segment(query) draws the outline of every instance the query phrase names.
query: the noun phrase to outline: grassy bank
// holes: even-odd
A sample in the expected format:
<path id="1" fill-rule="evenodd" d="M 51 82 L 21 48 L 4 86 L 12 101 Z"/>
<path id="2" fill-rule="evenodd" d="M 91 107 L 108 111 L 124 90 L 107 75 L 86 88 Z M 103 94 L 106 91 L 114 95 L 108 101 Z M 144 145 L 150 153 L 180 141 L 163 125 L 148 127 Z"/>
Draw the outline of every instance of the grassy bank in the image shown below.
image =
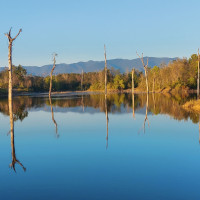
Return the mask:
<path id="1" fill-rule="evenodd" d="M 198 100 L 193 100 L 186 102 L 183 106 L 184 109 L 188 111 L 197 112 L 195 113 L 200 113 L 200 99 Z"/>

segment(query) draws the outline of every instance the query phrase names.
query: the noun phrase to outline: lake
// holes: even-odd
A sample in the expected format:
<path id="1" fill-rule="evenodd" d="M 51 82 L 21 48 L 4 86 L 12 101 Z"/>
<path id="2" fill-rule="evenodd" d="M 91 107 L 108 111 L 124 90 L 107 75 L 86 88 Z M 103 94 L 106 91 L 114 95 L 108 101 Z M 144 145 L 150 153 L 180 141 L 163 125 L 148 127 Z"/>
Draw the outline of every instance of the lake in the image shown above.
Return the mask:
<path id="1" fill-rule="evenodd" d="M 50 102 L 48 98 L 30 97 L 14 97 L 12 113 L 14 117 L 13 132 L 11 127 L 8 103 L 7 98 L 0 98 L 0 119 L 1 123 L 0 134 L 0 199 L 22 200 L 43 199 L 53 200 L 57 199 L 90 200 L 113 199 L 117 200 L 142 199 L 162 200 L 175 199 L 200 199 L 200 153 L 199 130 L 199 115 L 185 111 L 182 107 L 183 102 L 196 97 L 186 95 L 152 94 L 148 96 L 144 94 L 110 94 L 106 97 L 101 94 L 76 95 L 65 97 L 53 97 Z"/>

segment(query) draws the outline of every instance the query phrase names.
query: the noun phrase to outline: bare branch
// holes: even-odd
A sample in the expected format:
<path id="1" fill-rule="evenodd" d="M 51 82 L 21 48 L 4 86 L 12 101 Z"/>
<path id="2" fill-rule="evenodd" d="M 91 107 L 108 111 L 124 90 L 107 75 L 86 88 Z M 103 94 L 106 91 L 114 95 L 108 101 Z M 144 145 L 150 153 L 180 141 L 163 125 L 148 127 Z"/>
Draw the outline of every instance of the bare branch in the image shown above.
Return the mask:
<path id="1" fill-rule="evenodd" d="M 140 57 L 138 53 L 137 54 L 137 50 L 136 53 L 138 57 L 139 57 L 143 65 L 144 68 L 145 66 L 143 58 L 143 54 L 142 52 L 142 57 Z"/>
<path id="2" fill-rule="evenodd" d="M 12 40 L 14 41 L 19 35 L 22 31 L 22 29 L 20 29 L 18 33 Z"/>

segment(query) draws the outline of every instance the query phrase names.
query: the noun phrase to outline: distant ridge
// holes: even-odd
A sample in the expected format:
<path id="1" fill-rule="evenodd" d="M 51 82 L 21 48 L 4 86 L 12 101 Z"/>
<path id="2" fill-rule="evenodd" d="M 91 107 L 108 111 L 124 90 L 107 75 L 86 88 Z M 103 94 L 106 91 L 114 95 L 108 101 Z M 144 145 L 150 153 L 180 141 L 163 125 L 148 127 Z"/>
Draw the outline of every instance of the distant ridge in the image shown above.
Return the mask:
<path id="1" fill-rule="evenodd" d="M 96 72 L 102 70 L 104 67 L 104 61 L 95 61 L 89 60 L 91 61 L 83 62 L 79 62 L 70 64 L 60 63 L 62 64 L 57 64 L 55 69 L 54 74 L 71 73 L 81 73 L 82 69 L 85 72 Z M 134 67 L 136 69 L 140 71 L 143 71 L 143 67 L 140 58 L 130 60 L 128 59 L 115 59 L 107 60 L 108 68 L 114 67 L 114 68 L 118 70 L 122 73 L 129 71 Z M 52 66 L 53 65 L 45 65 L 40 67 L 36 66 L 22 66 L 26 69 L 28 74 L 31 74 L 37 76 L 48 76 L 50 73 Z M 152 67 L 156 65 L 159 66 L 163 63 L 167 64 L 172 61 L 178 59 L 176 58 L 172 58 L 164 57 L 160 58 L 154 57 L 148 57 L 149 60 L 149 67 Z M 147 57 L 144 57 L 144 60 L 146 63 Z M 0 67 L 0 71 L 4 70 L 3 66 L 1 69 Z"/>

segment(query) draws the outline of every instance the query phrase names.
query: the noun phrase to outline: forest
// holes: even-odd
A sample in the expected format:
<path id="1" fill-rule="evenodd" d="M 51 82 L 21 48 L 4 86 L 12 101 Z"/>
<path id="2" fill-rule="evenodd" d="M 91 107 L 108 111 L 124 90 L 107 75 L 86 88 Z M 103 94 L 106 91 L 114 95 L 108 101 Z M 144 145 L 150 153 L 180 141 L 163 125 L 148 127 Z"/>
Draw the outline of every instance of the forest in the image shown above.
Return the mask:
<path id="1" fill-rule="evenodd" d="M 152 68 L 148 67 L 147 71 L 149 91 L 176 90 L 182 90 L 197 89 L 198 58 L 198 57 L 195 53 L 188 59 L 184 58 L 175 60 L 167 65 L 163 63 L 160 67 L 156 66 Z M 84 90 L 99 91 L 104 90 L 105 86 L 105 71 L 103 70 L 98 72 L 93 72 L 78 74 L 73 73 L 67 74 L 63 74 L 53 75 L 52 82 L 52 91 L 79 91 Z M 18 66 L 13 66 L 12 72 L 13 76 L 12 79 L 13 91 L 39 92 L 49 92 L 50 76 L 44 77 L 28 75 L 25 69 L 20 65 Z M 107 86 L 108 90 L 120 91 L 125 90 L 131 89 L 131 80 L 132 82 L 131 72 L 122 73 L 112 67 L 107 70 Z M 134 87 L 139 91 L 145 91 L 146 86 L 145 83 L 145 76 L 141 68 L 141 71 L 135 71 L 134 76 Z M 8 68 L 6 68 L 0 72 L 0 89 L 1 93 L 6 93 L 7 91 L 9 79 L 8 72 Z"/>

